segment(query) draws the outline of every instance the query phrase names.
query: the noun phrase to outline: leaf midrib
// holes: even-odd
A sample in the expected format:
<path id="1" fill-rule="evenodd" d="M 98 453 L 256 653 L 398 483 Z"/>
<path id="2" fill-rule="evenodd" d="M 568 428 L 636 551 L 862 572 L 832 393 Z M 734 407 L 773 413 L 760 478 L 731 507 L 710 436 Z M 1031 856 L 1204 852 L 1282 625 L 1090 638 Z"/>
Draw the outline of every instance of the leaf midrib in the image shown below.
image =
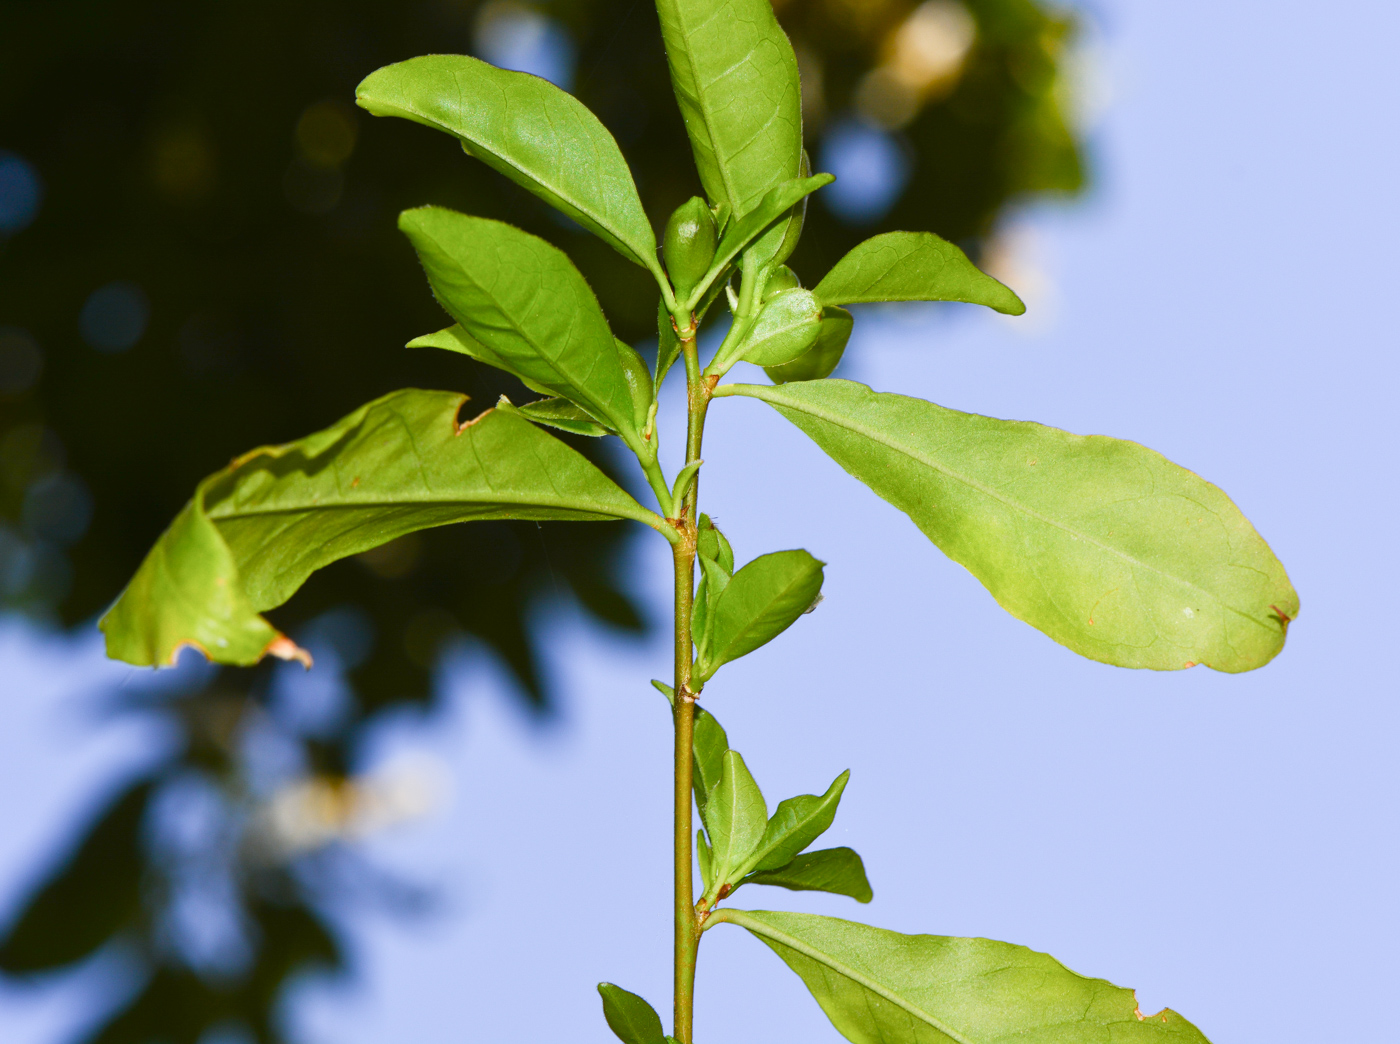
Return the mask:
<path id="1" fill-rule="evenodd" d="M 488 500 L 443 499 L 363 501 L 330 504 L 316 503 L 272 508 L 242 509 L 231 512 L 220 512 L 217 507 L 205 512 L 212 521 L 231 521 L 290 514 L 308 514 L 316 512 L 353 511 L 377 508 L 410 507 L 415 508 L 514 505 L 575 510 L 607 515 L 615 518 L 648 521 L 644 516 L 644 509 L 624 514 L 615 509 L 592 506 L 580 506 L 575 502 L 566 501 L 552 502 L 536 498 L 495 496 Z"/>
<path id="2" fill-rule="evenodd" d="M 770 389 L 751 385 L 734 385 L 735 393 L 757 398 L 770 404 L 804 413 L 860 435 L 956 481 L 1004 505 L 1093 546 L 1128 563 L 1195 590 L 1214 604 L 1245 619 L 1266 631 L 1268 627 L 1253 616 L 1222 601 L 1220 597 L 1189 579 L 1172 574 L 1071 526 L 1048 517 L 1019 501 L 1004 495 L 946 466 L 921 456 L 913 450 L 891 441 L 882 434 L 868 429 L 844 417 L 804 404 L 797 405 L 772 394 Z"/>
<path id="3" fill-rule="evenodd" d="M 730 908 L 722 911 L 724 919 L 794 950 L 825 966 L 894 1004 L 948 1037 L 958 1044 L 977 1044 L 972 1039 L 963 1035 L 934 1016 L 881 984 L 810 945 L 749 916 L 744 912 Z"/>

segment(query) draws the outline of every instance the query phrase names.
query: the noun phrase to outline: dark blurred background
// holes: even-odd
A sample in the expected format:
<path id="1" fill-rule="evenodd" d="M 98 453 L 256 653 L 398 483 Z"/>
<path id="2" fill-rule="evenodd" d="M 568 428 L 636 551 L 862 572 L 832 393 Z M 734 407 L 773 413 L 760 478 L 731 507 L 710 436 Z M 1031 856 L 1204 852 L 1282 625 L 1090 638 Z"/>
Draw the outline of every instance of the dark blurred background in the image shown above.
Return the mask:
<path id="1" fill-rule="evenodd" d="M 401 351 L 407 339 L 446 324 L 393 220 L 400 209 L 430 202 L 511 221 L 564 247 L 594 286 L 619 337 L 654 346 L 655 289 L 648 276 L 435 133 L 400 121 L 374 120 L 352 106 L 355 83 L 378 66 L 424 52 L 465 52 L 548 77 L 592 107 L 621 143 L 654 224 L 699 189 L 669 85 L 655 13 L 648 0 L 349 2 L 0 0 L 0 603 L 58 628 L 89 628 L 200 478 L 252 446 L 298 438 L 397 386 L 465 389 L 482 405 L 523 391 L 503 374 L 442 353 Z M 3 897 L 0 971 L 30 978 L 112 949 L 132 968 L 137 988 L 86 1038 L 106 1044 L 195 1043 L 212 1027 L 240 1026 L 261 1043 L 284 1040 L 275 1011 L 285 983 L 307 967 L 342 968 L 336 919 L 355 915 L 346 893 L 432 915 L 415 882 L 390 879 L 342 843 L 368 799 L 351 772 L 366 728 L 386 711 L 430 700 L 432 669 L 447 642 L 471 634 L 510 667 L 522 702 L 546 721 L 554 703 L 536 651 L 549 638 L 533 609 L 563 587 L 595 618 L 638 634 L 648 626 L 628 588 L 625 527 L 481 523 L 418 534 L 319 573 L 273 620 L 311 649 L 331 683 L 289 698 L 271 669 L 184 671 L 177 684 L 105 698 L 110 712 L 161 716 L 179 737 L 164 760 L 97 800 L 95 817 L 73 825 L 73 844 L 30 895 Z M 1029 0 L 787 0 L 776 5 L 799 55 L 808 145 L 816 167 L 840 179 L 813 204 L 793 266 L 809 284 L 861 238 L 887 229 L 929 229 L 984 255 L 1007 211 L 1038 195 L 1080 191 L 1084 165 L 1066 109 L 1066 63 L 1075 27 L 1059 9 Z M 221 910 L 214 938 L 188 926 L 199 903 Z M 580 444 L 607 467 L 606 448 Z"/>

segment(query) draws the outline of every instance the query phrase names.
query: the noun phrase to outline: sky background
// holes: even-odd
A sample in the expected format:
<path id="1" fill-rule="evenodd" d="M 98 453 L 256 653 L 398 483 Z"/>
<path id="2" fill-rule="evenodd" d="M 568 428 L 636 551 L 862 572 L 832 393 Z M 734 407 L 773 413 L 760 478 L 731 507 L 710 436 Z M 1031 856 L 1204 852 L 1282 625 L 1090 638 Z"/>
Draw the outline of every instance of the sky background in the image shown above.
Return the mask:
<path id="1" fill-rule="evenodd" d="M 828 843 L 854 846 L 865 858 L 875 902 L 746 887 L 734 905 L 822 912 L 907 932 L 990 936 L 1050 952 L 1077 971 L 1138 989 L 1142 1011 L 1176 1008 L 1219 1044 L 1391 1040 L 1398 989 L 1396 699 L 1391 591 L 1395 584 L 1396 198 L 1397 8 L 1385 3 L 1119 2 L 1094 5 L 1095 190 L 1085 201 L 1023 213 L 1008 229 L 1013 282 L 1032 310 L 1017 321 L 959 306 L 864 309 L 839 376 L 964 410 L 1135 439 L 1227 490 L 1286 565 L 1303 603 L 1282 656 L 1249 675 L 1127 672 L 1082 660 L 1002 612 L 976 581 L 761 402 L 722 400 L 710 410 L 702 504 L 731 538 L 739 560 L 801 546 L 828 562 L 824 604 L 768 648 L 726 668 L 704 695 L 770 801 L 823 790 L 843 768 L 853 773 Z M 356 974 L 344 983 L 307 979 L 287 1012 L 307 1044 L 610 1041 L 593 984 L 612 980 L 669 1010 L 669 715 L 646 679 L 669 675 L 667 640 L 620 641 L 559 601 L 548 657 L 565 709 L 554 727 L 532 726 L 504 692 L 504 672 L 466 646 L 443 668 L 444 713 L 387 721 L 366 754 L 365 770 L 414 763 L 444 778 L 435 811 L 364 844 L 374 861 L 434 890 L 436 913 L 416 921 L 357 907 L 350 934 Z M 11 619 L 0 631 L 0 909 L 11 909 L 99 793 L 166 740 L 139 722 L 103 722 L 87 696 L 96 680 L 141 684 L 131 669 L 102 662 L 94 636 L 44 636 Z M 720 926 L 701 945 L 697 1036 L 736 1043 L 840 1040 L 802 986 L 766 947 L 732 926 Z M 123 986 L 109 960 L 35 987 L 0 984 L 0 1039 L 17 1044 L 61 1041 Z M 642 539 L 634 552 L 656 620 L 670 596 L 667 545 Z"/>

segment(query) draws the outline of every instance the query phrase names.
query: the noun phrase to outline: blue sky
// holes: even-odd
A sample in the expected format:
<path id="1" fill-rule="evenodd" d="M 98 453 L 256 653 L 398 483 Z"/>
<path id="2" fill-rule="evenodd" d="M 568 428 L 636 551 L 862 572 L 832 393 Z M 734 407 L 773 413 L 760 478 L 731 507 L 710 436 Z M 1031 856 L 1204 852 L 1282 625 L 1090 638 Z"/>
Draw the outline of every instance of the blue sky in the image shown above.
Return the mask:
<path id="1" fill-rule="evenodd" d="M 770 800 L 823 789 L 842 768 L 853 772 L 831 839 L 863 853 L 876 895 L 873 904 L 752 887 L 737 905 L 812 910 L 910 932 L 992 936 L 1051 952 L 1075 970 L 1138 989 L 1143 1011 L 1173 1006 L 1220 1044 L 1387 1040 L 1400 971 L 1397 949 L 1397 713 L 1390 588 L 1397 580 L 1394 438 L 1396 241 L 1396 8 L 1382 3 L 1098 4 L 1099 61 L 1110 90 L 1093 136 L 1098 188 L 1087 201 L 1022 214 L 1010 232 L 1033 312 L 1017 322 L 961 308 L 865 310 L 840 375 L 965 410 L 1140 440 L 1226 489 L 1280 556 L 1300 593 L 1303 609 L 1280 659 L 1252 675 L 1130 673 L 1081 660 L 1000 611 L 978 583 L 761 403 L 723 400 L 712 408 L 702 495 L 743 559 L 800 545 L 828 562 L 825 603 L 775 644 L 725 670 L 705 695 Z M 549 666 L 565 694 L 564 721 L 542 734 L 502 695 L 503 673 L 467 649 L 442 679 L 451 695 L 443 716 L 387 723 L 368 762 L 427 755 L 450 767 L 450 797 L 426 820 L 376 835 L 365 845 L 378 861 L 439 890 L 440 914 L 417 923 L 371 913 L 355 919 L 356 979 L 345 985 L 305 982 L 289 1012 L 309 1043 L 610 1040 L 592 987 L 607 978 L 669 1007 L 669 719 L 647 679 L 667 675 L 666 642 L 624 643 L 592 627 L 561 602 Z M 99 727 L 78 697 L 93 671 L 126 678 L 85 640 L 34 640 L 13 623 L 0 630 L 7 696 L 0 738 L 0 894 L 10 903 L 94 789 L 162 740 L 137 726 Z M 802 986 L 763 945 L 727 925 L 704 937 L 696 1028 L 702 1041 L 839 1041 Z M 94 968 L 49 992 L 0 988 L 0 1022 L 7 1042 L 42 1044 L 73 1022 L 74 998 L 108 981 Z M 668 552 L 654 539 L 636 550 L 658 619 L 667 601 Z"/>

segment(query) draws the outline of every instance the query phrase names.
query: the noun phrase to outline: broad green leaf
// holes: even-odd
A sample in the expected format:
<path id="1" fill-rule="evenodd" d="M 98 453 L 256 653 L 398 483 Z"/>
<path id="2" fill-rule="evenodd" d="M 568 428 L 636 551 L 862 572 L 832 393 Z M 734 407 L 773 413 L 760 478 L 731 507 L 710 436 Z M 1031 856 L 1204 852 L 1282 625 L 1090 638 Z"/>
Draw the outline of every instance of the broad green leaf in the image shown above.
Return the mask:
<path id="1" fill-rule="evenodd" d="M 508 361 L 474 338 L 458 323 L 450 327 L 414 338 L 406 344 L 407 348 L 433 347 L 463 355 L 508 373 L 520 380 L 529 389 L 543 395 L 554 396 L 554 392 L 532 380 L 520 372 Z"/>
<path id="2" fill-rule="evenodd" d="M 697 674 L 702 682 L 708 680 L 721 665 L 748 654 L 774 638 L 811 607 L 819 594 L 823 578 L 822 563 L 803 550 L 790 550 L 760 556 L 738 571 L 713 606 L 714 619 L 707 656 L 697 663 Z"/>
<path id="3" fill-rule="evenodd" d="M 513 413 L 492 409 L 461 425 L 457 415 L 467 398 L 459 393 L 411 390 L 394 392 L 359 409 L 323 431 L 293 443 L 254 450 L 203 481 L 190 502 L 157 542 L 114 607 L 101 619 L 109 656 L 139 665 L 173 664 L 180 648 L 192 645 L 216 662 L 249 666 L 268 654 L 306 660 L 306 655 L 258 614 L 285 602 L 316 569 L 416 530 L 476 519 L 640 520 L 655 527 L 657 520 L 579 453 Z"/>
<path id="4" fill-rule="evenodd" d="M 694 731 L 692 745 L 693 775 L 693 788 L 697 805 L 703 818 L 708 798 L 723 777 L 724 769 L 724 755 L 729 749 L 726 733 L 713 715 L 698 705 L 695 710 Z"/>
<path id="5" fill-rule="evenodd" d="M 472 57 L 453 55 L 427 55 L 381 68 L 362 81 L 357 89 L 357 103 L 376 116 L 399 116 L 456 136 L 466 151 L 538 196 L 605 240 L 631 261 L 651 270 L 657 270 L 655 235 L 636 191 L 632 175 L 613 137 L 585 105 L 547 81 L 525 73 L 499 69 Z"/>
<path id="6" fill-rule="evenodd" d="M 896 301 L 956 301 L 985 305 L 1005 314 L 1019 315 L 1025 312 L 1025 306 L 1009 288 L 977 269 L 958 247 L 929 232 L 891 232 L 868 239 L 849 251 L 821 281 L 814 292 L 823 303 L 836 305 Z"/>
<path id="7" fill-rule="evenodd" d="M 754 872 L 745 877 L 742 883 L 778 886 L 797 891 L 810 890 L 845 895 L 863 903 L 869 903 L 873 896 L 860 856 L 850 848 L 842 847 L 803 853 L 779 869 Z"/>
<path id="8" fill-rule="evenodd" d="M 609 983 L 600 983 L 597 988 L 602 1000 L 606 1021 L 616 1036 L 626 1044 L 664 1044 L 665 1036 L 660 1017 L 644 998 Z"/>
<path id="9" fill-rule="evenodd" d="M 1079 436 L 1034 423 L 999 420 L 960 412 L 842 380 L 829 379 L 775 387 L 735 386 L 734 392 L 765 400 L 810 436 L 844 468 L 906 514 L 950 557 L 970 570 L 1009 612 L 1086 657 L 1121 666 L 1171 670 L 1202 664 L 1235 673 L 1263 666 L 1280 651 L 1299 602 L 1283 567 L 1233 503 L 1218 488 L 1139 444 L 1100 436 Z"/>
<path id="10" fill-rule="evenodd" d="M 853 316 L 844 308 L 829 305 L 823 308 L 820 330 L 815 343 L 805 353 L 785 364 L 765 367 L 765 372 L 775 384 L 821 379 L 830 376 L 840 362 L 853 328 Z"/>
<path id="11" fill-rule="evenodd" d="M 763 837 L 751 857 L 745 871 L 776 870 L 785 866 L 829 828 L 835 816 L 841 795 L 849 778 L 849 770 L 842 772 L 822 796 L 802 795 L 781 801 L 767 824 Z"/>
<path id="12" fill-rule="evenodd" d="M 548 398 L 515 407 L 503 396 L 496 408 L 512 411 L 534 422 L 579 435 L 599 437 L 609 434 L 609 430 L 595 421 L 586 412 L 565 398 Z"/>
<path id="13" fill-rule="evenodd" d="M 438 300 L 472 339 L 489 349 L 535 389 L 569 399 L 612 429 L 636 437 L 633 396 L 608 325 L 590 288 L 566 255 L 545 241 L 506 224 L 434 207 L 403 211 L 398 225 L 413 242 Z"/>
<path id="14" fill-rule="evenodd" d="M 729 541 L 707 515 L 702 513 L 700 517 L 697 533 L 697 551 L 713 560 L 731 577 L 734 570 L 734 556 Z"/>
<path id="15" fill-rule="evenodd" d="M 771 187 L 798 174 L 802 147 L 801 96 L 796 58 L 791 44 L 779 26 L 769 0 L 658 0 L 657 7 L 673 84 L 703 186 L 712 204 L 729 204 L 738 216 L 750 211 Z"/>
<path id="16" fill-rule="evenodd" d="M 710 793 L 703 814 L 704 823 L 712 845 L 711 863 L 715 881 L 726 881 L 733 869 L 742 865 L 763 836 L 767 820 L 767 810 L 762 794 L 739 753 L 731 749 L 723 754 L 723 769 L 719 782 Z"/>
<path id="17" fill-rule="evenodd" d="M 1024 947 L 985 939 L 901 934 L 844 920 L 808 914 L 725 910 L 718 915 L 749 930 L 772 948 L 805 983 L 839 1032 L 855 1044 L 1009 1044 L 1032 1041 L 1048 1044 L 1209 1044 L 1199 1030 L 1169 1008 L 1148 1017 L 1139 1012 L 1133 991 L 1072 972 L 1050 956 Z"/>
<path id="18" fill-rule="evenodd" d="M 749 333 L 735 348 L 733 357 L 761 366 L 778 365 L 792 361 L 807 352 L 815 343 L 821 331 L 822 307 L 810 290 L 795 288 L 781 291 L 765 302 Z M 706 371 L 721 372 L 730 359 L 716 359 Z"/>
<path id="19" fill-rule="evenodd" d="M 702 282 L 702 286 L 720 272 L 767 227 L 778 221 L 798 203 L 813 192 L 836 180 L 831 174 L 819 174 L 811 177 L 794 177 L 784 181 L 767 192 L 757 206 L 729 225 L 721 239 L 709 274 Z"/>

